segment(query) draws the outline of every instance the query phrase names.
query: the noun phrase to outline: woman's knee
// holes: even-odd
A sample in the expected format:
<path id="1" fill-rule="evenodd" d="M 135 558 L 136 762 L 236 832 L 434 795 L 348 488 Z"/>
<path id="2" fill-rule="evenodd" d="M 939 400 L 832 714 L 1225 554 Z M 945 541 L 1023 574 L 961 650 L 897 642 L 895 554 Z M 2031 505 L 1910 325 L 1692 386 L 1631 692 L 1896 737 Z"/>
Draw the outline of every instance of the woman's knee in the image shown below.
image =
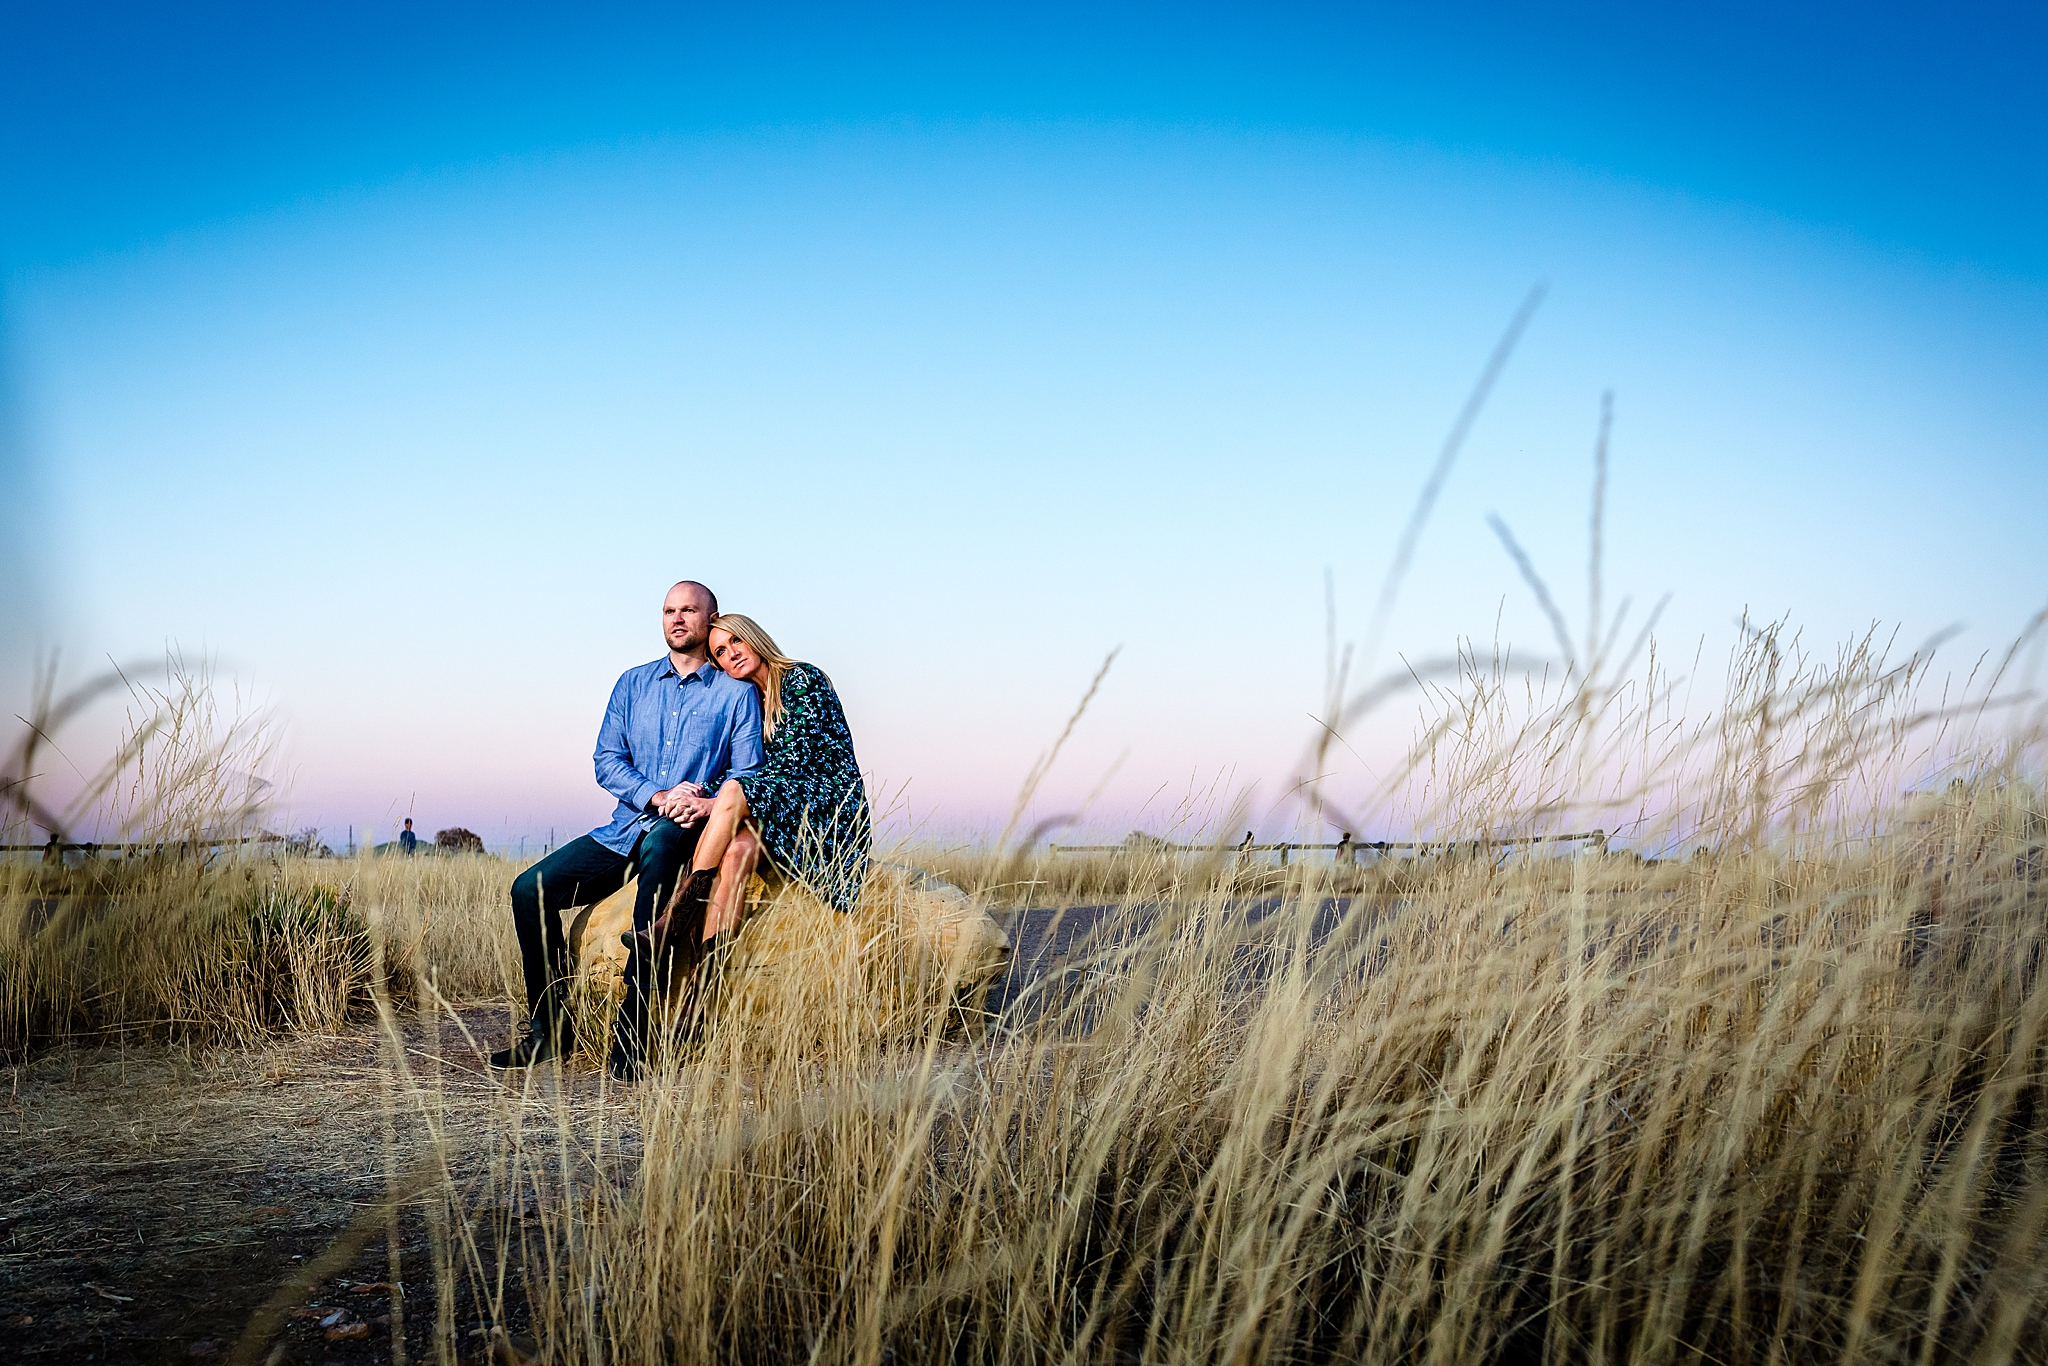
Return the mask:
<path id="1" fill-rule="evenodd" d="M 725 870 L 741 873 L 750 872 L 753 864 L 758 856 L 760 847 L 758 837 L 748 828 L 740 827 L 729 845 L 722 861 L 722 866 Z"/>

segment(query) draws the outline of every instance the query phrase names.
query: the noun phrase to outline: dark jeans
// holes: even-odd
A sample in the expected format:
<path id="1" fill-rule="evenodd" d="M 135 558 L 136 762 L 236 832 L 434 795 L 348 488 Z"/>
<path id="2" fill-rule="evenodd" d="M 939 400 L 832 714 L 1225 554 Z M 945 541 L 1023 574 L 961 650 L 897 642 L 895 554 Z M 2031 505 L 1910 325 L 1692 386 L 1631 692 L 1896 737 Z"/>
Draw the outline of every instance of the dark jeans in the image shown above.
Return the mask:
<path id="1" fill-rule="evenodd" d="M 572 969 L 567 948 L 564 912 L 601 901 L 621 888 L 630 869 L 639 877 L 634 912 L 634 927 L 644 930 L 667 904 L 680 872 L 687 869 L 703 827 L 684 827 L 661 817 L 639 838 L 630 857 L 619 855 L 587 835 L 570 842 L 515 878 L 511 894 L 513 917 L 520 944 L 530 1018 L 535 1029 L 558 1029 L 566 1027 L 566 989 Z M 636 948 L 626 968 L 627 998 L 619 1017 L 618 1038 L 622 1045 L 630 1038 L 635 1056 L 644 1037 L 649 968 Z"/>

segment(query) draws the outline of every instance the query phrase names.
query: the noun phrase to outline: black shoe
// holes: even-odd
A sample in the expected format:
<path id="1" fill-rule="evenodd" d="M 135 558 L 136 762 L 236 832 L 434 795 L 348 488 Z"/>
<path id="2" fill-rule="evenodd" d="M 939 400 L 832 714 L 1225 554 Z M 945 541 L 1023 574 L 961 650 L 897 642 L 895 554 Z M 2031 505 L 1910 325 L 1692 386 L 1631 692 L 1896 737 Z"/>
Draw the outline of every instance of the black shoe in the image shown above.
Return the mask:
<path id="1" fill-rule="evenodd" d="M 615 1049 L 608 1060 L 607 1070 L 613 1081 L 622 1086 L 634 1085 L 644 1079 L 647 1072 L 646 1064 L 640 1059 L 627 1056 Z"/>
<path id="2" fill-rule="evenodd" d="M 562 1059 L 570 1051 L 564 1040 L 559 1039 L 554 1031 L 545 1029 L 534 1029 L 508 1047 L 491 1054 L 488 1060 L 490 1067 L 501 1070 L 526 1068 L 540 1063 Z"/>

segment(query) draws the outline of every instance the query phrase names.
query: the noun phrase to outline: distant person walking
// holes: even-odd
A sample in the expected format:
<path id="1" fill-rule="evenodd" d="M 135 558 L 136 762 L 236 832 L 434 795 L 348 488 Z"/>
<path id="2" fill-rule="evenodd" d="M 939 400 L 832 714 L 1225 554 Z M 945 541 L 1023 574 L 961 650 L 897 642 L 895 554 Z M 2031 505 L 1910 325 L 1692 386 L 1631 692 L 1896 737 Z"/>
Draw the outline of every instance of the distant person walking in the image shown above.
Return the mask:
<path id="1" fill-rule="evenodd" d="M 406 818 L 399 840 L 402 854 L 409 857 L 416 853 L 418 840 L 413 828 L 413 822 L 412 818 Z"/>
<path id="2" fill-rule="evenodd" d="M 611 822 L 569 843 L 518 876 L 511 889 L 512 912 L 520 944 L 529 1013 L 528 1032 L 489 1060 L 497 1068 L 524 1067 L 564 1055 L 573 1043 L 565 998 L 569 968 L 563 912 L 600 901 L 621 888 L 630 870 L 639 876 L 633 923 L 646 927 L 669 901 L 678 873 L 690 863 L 715 791 L 730 777 L 749 772 L 762 761 L 759 691 L 712 665 L 706 645 L 709 627 L 718 610 L 714 594 L 700 582 L 684 581 L 671 587 L 661 608 L 666 655 L 625 672 L 614 687 L 600 727 L 594 754 L 596 780 L 619 801 Z M 625 1000 L 618 1014 L 609 1068 L 624 1080 L 639 1073 L 644 1055 L 652 955 L 635 949 L 627 963 Z"/>

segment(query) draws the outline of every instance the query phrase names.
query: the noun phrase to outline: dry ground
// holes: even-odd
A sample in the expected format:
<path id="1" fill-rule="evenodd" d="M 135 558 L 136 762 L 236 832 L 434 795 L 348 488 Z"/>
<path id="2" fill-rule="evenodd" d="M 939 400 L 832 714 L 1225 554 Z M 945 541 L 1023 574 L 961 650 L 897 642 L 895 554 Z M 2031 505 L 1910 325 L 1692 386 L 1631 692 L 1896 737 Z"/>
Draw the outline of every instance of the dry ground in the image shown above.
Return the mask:
<path id="1" fill-rule="evenodd" d="M 437 1307 L 430 1230 L 415 1205 L 401 1214 L 398 1264 L 394 1272 L 387 1230 L 387 1122 L 401 1152 L 417 1149 L 419 1106 L 389 1104 L 391 1075 L 382 1029 L 367 1020 L 338 1037 L 286 1039 L 257 1050 L 199 1053 L 160 1044 L 64 1049 L 9 1069 L 2 1122 L 14 1156 L 0 1189 L 0 1360 L 116 1362 L 227 1361 L 257 1311 L 339 1243 L 362 1242 L 361 1249 L 290 1296 L 279 1357 L 260 1349 L 255 1360 L 310 1363 L 392 1361 L 392 1283 L 404 1286 L 402 1321 L 408 1360 L 434 1361 L 432 1330 Z M 505 1112 L 507 1085 L 484 1066 L 482 1052 L 501 1045 L 512 1027 L 509 1008 L 493 1005 L 399 1023 L 408 1066 L 434 1097 L 455 1166 L 480 1160 Z M 1007 917 L 1016 970 L 994 984 L 991 1006 L 1017 1002 L 1092 925 L 1100 908 L 1026 909 Z M 593 1071 L 563 1074 L 573 1112 L 613 1127 L 612 1151 L 632 1149 L 634 1115 Z M 454 1309 L 459 1360 L 491 1360 L 488 1307 L 467 1301 Z M 555 1073 L 534 1072 L 528 1110 L 540 1123 L 556 1123 Z M 498 1317 L 518 1342 L 525 1316 L 515 1277 Z"/>
<path id="2" fill-rule="evenodd" d="M 366 1249 L 292 1305 L 281 1361 L 390 1361 L 391 1260 L 384 1226 L 388 1073 L 377 1027 L 367 1024 L 342 1037 L 286 1042 L 261 1051 L 198 1058 L 164 1046 L 64 1051 L 12 1069 L 3 1118 L 14 1154 L 0 1197 L 0 1354 L 21 1361 L 150 1361 L 227 1358 L 257 1308 L 360 1218 L 373 1227 Z M 481 1008 L 402 1028 L 414 1069 L 437 1075 L 459 1154 L 464 1115 L 477 1122 L 501 1113 L 502 1093 L 461 1026 L 483 1043 L 501 1040 L 510 1024 L 504 1008 Z M 432 1360 L 433 1278 L 426 1226 L 415 1211 L 401 1225 L 400 1279 L 407 1291 L 406 1336 L 411 1360 Z M 597 1105 L 598 1079 L 572 1073 L 566 1084 Z M 462 1306 L 461 1335 L 479 1327 L 473 1306 Z M 337 1341 L 321 1326 L 338 1310 Z"/>

